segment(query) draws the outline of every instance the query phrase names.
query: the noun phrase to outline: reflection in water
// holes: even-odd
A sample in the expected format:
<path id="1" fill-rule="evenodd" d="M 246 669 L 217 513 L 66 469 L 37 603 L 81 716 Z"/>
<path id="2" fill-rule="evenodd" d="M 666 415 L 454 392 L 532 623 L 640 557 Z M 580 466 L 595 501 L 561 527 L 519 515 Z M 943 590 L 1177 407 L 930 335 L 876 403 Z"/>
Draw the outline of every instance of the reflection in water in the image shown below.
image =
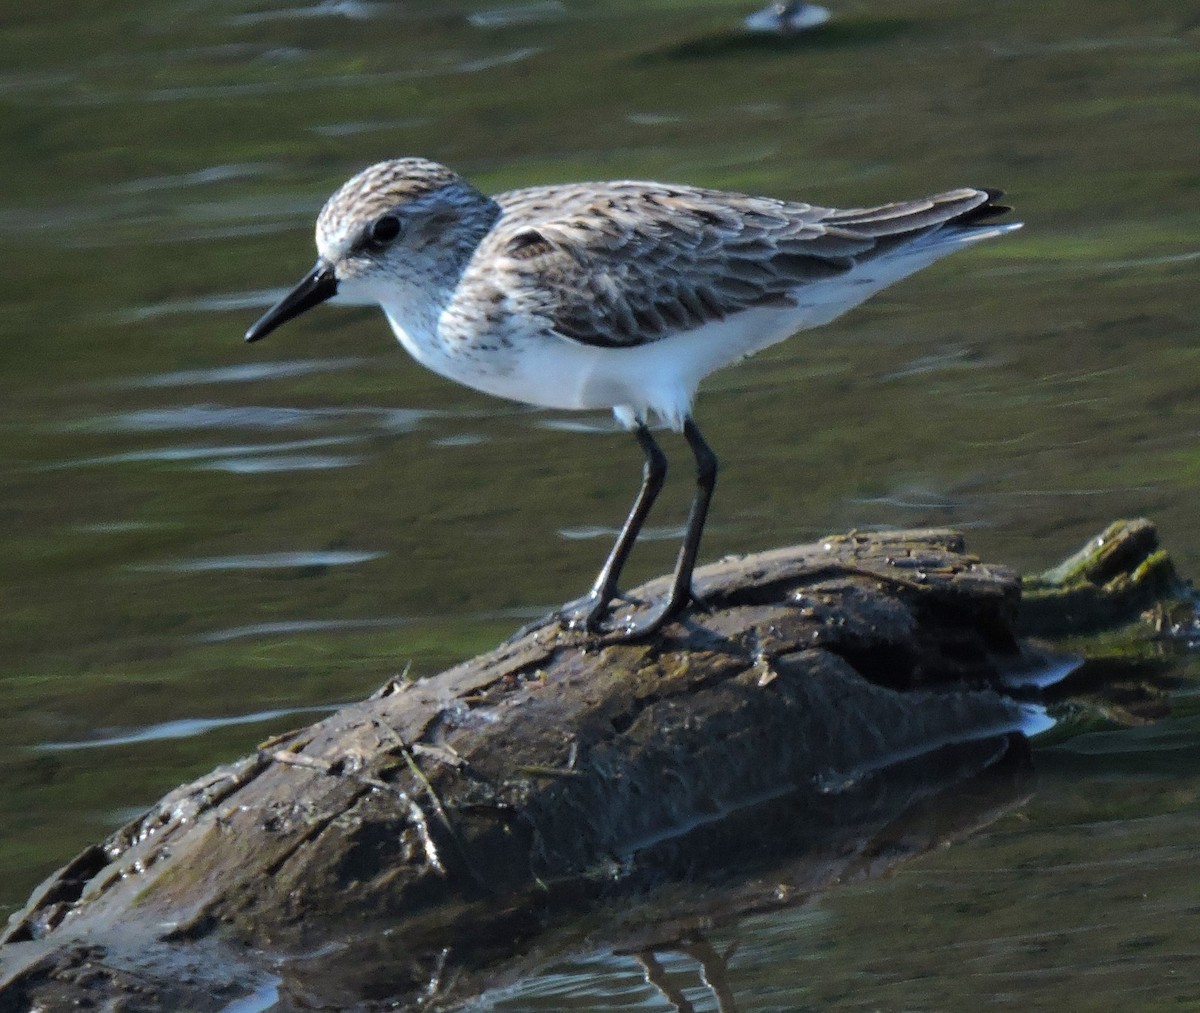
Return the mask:
<path id="1" fill-rule="evenodd" d="M 279 999 L 279 989 L 280 979 L 272 978 L 261 985 L 253 993 L 233 1001 L 220 1009 L 217 1013 L 264 1013 L 274 1008 Z"/>
<path id="2" fill-rule="evenodd" d="M 1071 674 L 1079 670 L 1085 659 L 1078 655 L 1058 655 L 1048 652 L 1026 651 L 1017 662 L 1002 666 L 1000 685 L 1012 690 L 1029 689 L 1044 689 L 1062 684 Z M 1051 720 L 1044 728 L 1026 728 L 1026 734 L 1032 736 L 1051 727 L 1055 723 Z"/>
<path id="3" fill-rule="evenodd" d="M 547 909 L 533 916 L 479 906 L 468 921 L 449 915 L 449 924 L 411 938 L 374 933 L 354 942 L 354 972 L 348 972 L 344 952 L 279 964 L 283 994 L 299 999 L 298 1005 L 352 1001 L 367 988 L 373 996 L 390 996 L 401 1008 L 415 1008 L 414 1002 L 475 1013 L 560 1013 L 566 1009 L 677 1011 L 791 1010 L 805 1008 L 809 983 L 794 963 L 825 924 L 813 907 L 832 886 L 886 876 L 908 859 L 976 832 L 1028 800 L 1032 774 L 1027 743 L 1020 735 L 967 743 L 898 764 L 870 786 L 861 785 L 829 801 L 819 812 L 805 804 L 795 808 L 795 822 L 780 821 L 780 836 L 743 855 L 712 855 L 721 872 L 699 863 L 687 882 L 657 887 L 635 898 L 592 905 L 579 926 L 569 915 L 552 920 L 554 888 L 547 888 Z M 411 977 L 415 966 L 431 968 L 427 983 Z M 860 971 L 872 957 L 860 952 L 854 967 Z M 439 933 L 455 934 L 447 952 Z M 530 916 L 541 920 L 536 928 L 521 922 Z"/>
<path id="4" fill-rule="evenodd" d="M 675 949 L 678 953 L 694 961 L 698 967 L 700 983 L 711 995 L 718 1013 L 738 1013 L 738 1004 L 729 980 L 729 961 L 738 948 L 736 941 L 721 954 L 706 938 L 695 941 L 678 943 Z M 683 988 L 665 968 L 659 954 L 652 950 L 645 950 L 636 955 L 644 969 L 647 983 L 653 985 L 678 1013 L 694 1013 L 696 1007 Z"/>

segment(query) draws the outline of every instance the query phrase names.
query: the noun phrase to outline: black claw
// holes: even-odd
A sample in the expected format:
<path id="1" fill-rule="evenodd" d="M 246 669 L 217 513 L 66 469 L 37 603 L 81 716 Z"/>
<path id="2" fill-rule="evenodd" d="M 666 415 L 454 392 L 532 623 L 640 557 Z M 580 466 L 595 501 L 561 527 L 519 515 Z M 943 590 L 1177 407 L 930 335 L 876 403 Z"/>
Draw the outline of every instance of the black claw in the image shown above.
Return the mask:
<path id="1" fill-rule="evenodd" d="M 668 624 L 675 619 L 677 610 L 670 608 L 667 602 L 663 606 L 636 618 L 632 617 L 624 623 L 624 628 L 615 637 L 610 638 L 610 642 L 621 643 L 628 643 L 646 639 L 655 636 Z"/>
<path id="2" fill-rule="evenodd" d="M 635 613 L 620 621 L 610 614 L 610 623 L 592 628 L 589 632 L 597 635 L 599 642 L 603 644 L 630 643 L 648 639 L 656 635 L 666 626 L 677 619 L 687 611 L 687 602 L 679 603 L 664 599 L 652 608 Z"/>
<path id="3" fill-rule="evenodd" d="M 619 593 L 609 598 L 594 589 L 586 595 L 566 603 L 556 611 L 555 617 L 564 628 L 591 633 L 602 632 L 602 621 L 609 612 L 612 601 L 620 597 Z"/>

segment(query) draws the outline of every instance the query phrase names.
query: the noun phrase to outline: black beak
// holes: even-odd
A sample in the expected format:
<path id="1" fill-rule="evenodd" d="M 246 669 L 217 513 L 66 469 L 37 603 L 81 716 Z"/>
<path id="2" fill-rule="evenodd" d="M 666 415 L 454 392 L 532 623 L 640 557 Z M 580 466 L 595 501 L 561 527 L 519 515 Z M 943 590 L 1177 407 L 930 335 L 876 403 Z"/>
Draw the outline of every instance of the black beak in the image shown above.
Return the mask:
<path id="1" fill-rule="evenodd" d="M 336 294 L 338 285 L 332 266 L 320 258 L 311 271 L 285 296 L 246 331 L 245 340 L 250 343 L 259 340 L 284 323 L 311 308 L 327 300 Z"/>

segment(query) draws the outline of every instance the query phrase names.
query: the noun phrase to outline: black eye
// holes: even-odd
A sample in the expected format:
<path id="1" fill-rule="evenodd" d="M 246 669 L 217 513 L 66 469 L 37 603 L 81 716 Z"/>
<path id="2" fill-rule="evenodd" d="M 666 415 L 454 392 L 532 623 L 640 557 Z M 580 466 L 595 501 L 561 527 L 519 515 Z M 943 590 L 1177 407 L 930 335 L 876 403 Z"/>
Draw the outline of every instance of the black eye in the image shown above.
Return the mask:
<path id="1" fill-rule="evenodd" d="M 397 238 L 401 231 L 401 224 L 398 217 L 388 214 L 381 217 L 367 227 L 365 238 L 369 244 L 379 247 L 385 246 Z"/>

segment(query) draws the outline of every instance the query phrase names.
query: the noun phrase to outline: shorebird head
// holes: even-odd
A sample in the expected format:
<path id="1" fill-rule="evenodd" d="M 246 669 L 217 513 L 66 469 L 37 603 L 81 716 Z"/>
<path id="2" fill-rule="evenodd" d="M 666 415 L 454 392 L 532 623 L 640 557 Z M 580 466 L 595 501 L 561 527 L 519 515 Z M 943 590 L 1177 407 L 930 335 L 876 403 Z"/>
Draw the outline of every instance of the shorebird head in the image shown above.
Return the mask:
<path id="1" fill-rule="evenodd" d="M 317 262 L 310 272 L 246 332 L 246 341 L 256 341 L 307 309 L 333 298 L 348 304 L 429 303 L 449 287 L 500 209 L 447 167 L 421 158 L 405 158 L 376 163 L 354 176 L 331 196 L 319 214 L 316 226 Z"/>

